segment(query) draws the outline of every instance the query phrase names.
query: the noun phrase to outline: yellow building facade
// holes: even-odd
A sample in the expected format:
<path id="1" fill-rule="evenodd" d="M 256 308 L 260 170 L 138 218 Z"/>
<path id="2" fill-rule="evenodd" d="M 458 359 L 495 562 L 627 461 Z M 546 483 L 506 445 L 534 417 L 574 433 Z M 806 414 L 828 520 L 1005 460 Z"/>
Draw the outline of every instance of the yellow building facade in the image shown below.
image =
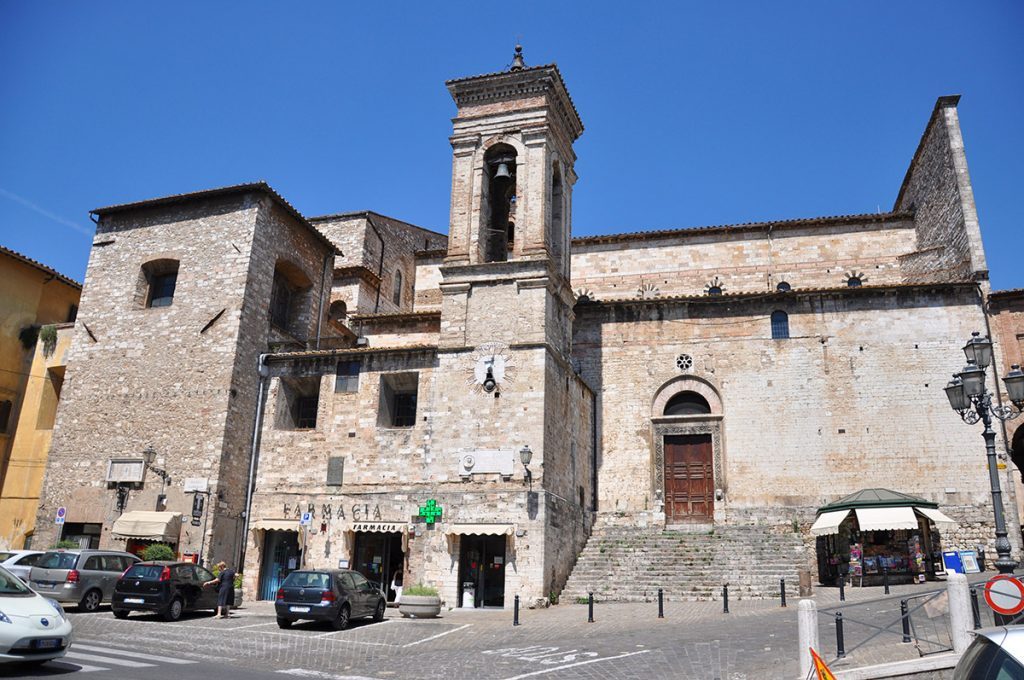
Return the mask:
<path id="1" fill-rule="evenodd" d="M 30 544 L 44 471 L 64 375 L 64 355 L 69 343 L 81 290 L 80 284 L 48 267 L 16 252 L 0 246 L 0 549 L 25 547 L 27 537 Z"/>

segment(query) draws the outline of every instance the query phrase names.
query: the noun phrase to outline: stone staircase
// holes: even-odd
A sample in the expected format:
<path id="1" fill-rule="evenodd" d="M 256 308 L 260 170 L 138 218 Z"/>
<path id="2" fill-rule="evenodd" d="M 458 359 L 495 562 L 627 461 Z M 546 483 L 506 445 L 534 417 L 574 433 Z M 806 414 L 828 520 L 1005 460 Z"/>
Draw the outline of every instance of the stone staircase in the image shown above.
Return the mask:
<path id="1" fill-rule="evenodd" d="M 803 541 L 799 534 L 789 532 L 775 533 L 779 528 L 759 526 L 716 526 L 713 531 L 698 533 L 619 526 L 602 526 L 598 521 L 561 594 L 561 602 L 573 602 L 593 591 L 596 601 L 651 601 L 656 599 L 658 587 L 663 589 L 666 600 L 708 600 L 721 598 L 723 583 L 729 583 L 729 599 L 779 598 L 779 578 L 786 578 L 787 597 L 795 598 L 798 591 L 798 573 L 807 562 Z"/>

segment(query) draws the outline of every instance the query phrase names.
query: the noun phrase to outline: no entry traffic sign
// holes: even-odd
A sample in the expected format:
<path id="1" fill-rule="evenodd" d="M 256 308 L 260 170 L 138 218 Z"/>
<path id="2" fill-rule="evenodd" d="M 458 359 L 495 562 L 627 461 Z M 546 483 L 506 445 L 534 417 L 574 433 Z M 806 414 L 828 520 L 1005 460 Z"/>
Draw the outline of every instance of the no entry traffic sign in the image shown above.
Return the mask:
<path id="1" fill-rule="evenodd" d="M 985 600 L 995 612 L 1005 615 L 1016 615 L 1024 610 L 1024 584 L 1013 576 L 1002 574 L 992 578 L 985 584 L 984 591 Z"/>

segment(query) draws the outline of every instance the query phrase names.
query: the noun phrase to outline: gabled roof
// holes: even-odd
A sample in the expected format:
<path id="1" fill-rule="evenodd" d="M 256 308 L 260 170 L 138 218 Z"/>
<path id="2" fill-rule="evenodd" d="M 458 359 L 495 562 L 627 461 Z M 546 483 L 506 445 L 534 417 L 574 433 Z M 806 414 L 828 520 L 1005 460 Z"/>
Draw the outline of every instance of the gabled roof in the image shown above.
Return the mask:
<path id="1" fill-rule="evenodd" d="M 116 204 L 91 210 L 90 214 L 101 216 L 117 213 L 189 202 L 235 194 L 254 193 L 262 193 L 268 196 L 306 228 L 323 244 L 329 247 L 334 252 L 340 252 L 339 248 L 314 227 L 299 211 L 264 181 L 246 183 L 160 197 L 122 204 Z"/>
<path id="2" fill-rule="evenodd" d="M 832 511 L 876 507 L 901 507 L 916 506 L 937 509 L 939 504 L 906 494 L 882 488 L 870 488 L 861 490 L 822 507 L 818 509 L 819 514 Z"/>
<path id="3" fill-rule="evenodd" d="M 8 256 L 40 271 L 78 290 L 82 290 L 82 284 L 60 273 L 44 264 L 6 247 L 0 245 L 0 253 Z"/>

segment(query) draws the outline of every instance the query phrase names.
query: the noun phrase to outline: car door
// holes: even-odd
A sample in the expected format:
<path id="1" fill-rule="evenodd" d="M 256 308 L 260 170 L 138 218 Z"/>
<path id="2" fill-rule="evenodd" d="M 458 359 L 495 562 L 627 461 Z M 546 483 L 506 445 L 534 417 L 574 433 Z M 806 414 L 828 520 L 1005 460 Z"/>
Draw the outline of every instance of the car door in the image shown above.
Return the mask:
<path id="1" fill-rule="evenodd" d="M 195 570 L 197 582 L 200 588 L 199 602 L 196 606 L 196 609 L 216 609 L 218 600 L 218 589 L 214 586 L 203 587 L 204 583 L 215 580 L 215 576 L 208 570 L 200 566 L 196 566 Z"/>
<path id="2" fill-rule="evenodd" d="M 355 586 L 353 597 L 358 603 L 358 612 L 355 604 L 353 604 L 352 616 L 366 616 L 372 614 L 377 601 L 374 595 L 374 589 L 366 578 L 357 572 L 351 572 L 351 576 Z"/>
<path id="3" fill-rule="evenodd" d="M 120 556 L 109 554 L 101 557 L 100 563 L 103 575 L 103 597 L 104 601 L 108 601 L 112 598 L 113 592 L 120 575 L 124 572 L 125 568 L 124 562 Z"/>
<path id="4" fill-rule="evenodd" d="M 105 557 L 97 554 L 88 555 L 81 561 L 80 574 L 80 580 L 83 585 L 81 590 L 83 594 L 97 587 L 102 593 L 101 600 L 106 601 L 110 599 L 116 579 L 112 579 L 103 562 Z"/>

